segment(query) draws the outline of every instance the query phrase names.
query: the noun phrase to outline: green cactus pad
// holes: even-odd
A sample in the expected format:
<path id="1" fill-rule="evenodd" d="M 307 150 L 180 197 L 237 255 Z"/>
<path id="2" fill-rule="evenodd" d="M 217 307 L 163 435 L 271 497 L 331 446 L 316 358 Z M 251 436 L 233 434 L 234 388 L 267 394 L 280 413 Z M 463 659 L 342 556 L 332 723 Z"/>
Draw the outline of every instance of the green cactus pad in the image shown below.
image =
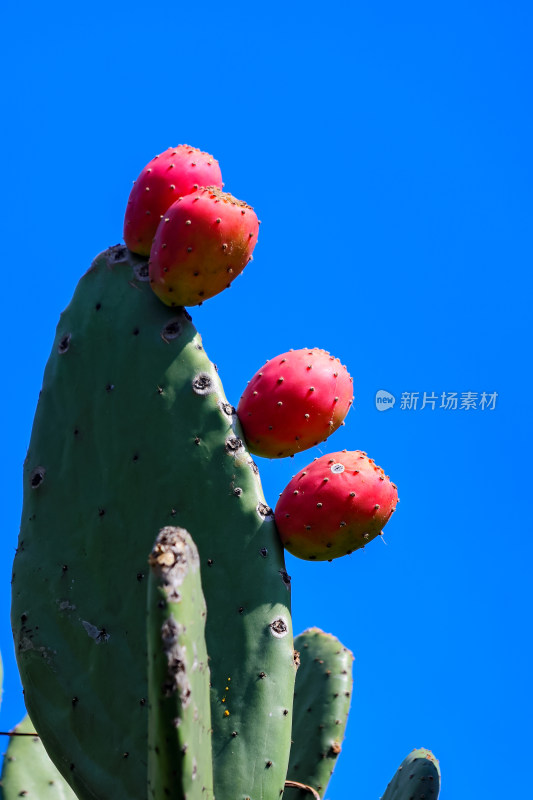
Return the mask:
<path id="1" fill-rule="evenodd" d="M 293 712 L 292 743 L 287 779 L 312 787 L 323 797 L 341 749 L 351 700 L 353 680 L 352 676 L 353 654 L 339 642 L 337 638 L 316 628 L 312 628 L 300 634 L 294 641 L 295 650 L 300 653 L 300 665 L 297 672 Z M 284 795 L 291 800 L 310 796 L 308 792 L 288 786 Z"/>
<path id="2" fill-rule="evenodd" d="M 201 586 L 198 551 L 189 534 L 183 529 L 169 526 L 160 531 L 150 557 L 148 600 L 148 691 L 149 713 L 148 738 L 148 797 L 161 800 L 213 800 L 213 791 L 209 673 L 205 636 L 206 606 Z"/>
<path id="3" fill-rule="evenodd" d="M 441 779 L 439 762 L 429 749 L 420 748 L 412 751 L 403 761 L 387 788 L 381 800 L 437 800 L 440 792 L 440 779 Z"/>
<path id="4" fill-rule="evenodd" d="M 256 467 L 243 445 L 238 421 L 186 311 L 168 308 L 154 296 L 147 281 L 147 263 L 118 245 L 98 257 L 77 287 L 73 300 L 61 317 L 45 375 L 24 470 L 24 501 L 20 537 L 14 565 L 12 619 L 16 651 L 28 709 L 52 758 L 82 799 L 146 800 L 147 792 L 147 648 L 146 641 L 147 559 L 157 530 L 176 523 L 190 531 L 200 553 L 203 589 L 208 609 L 206 640 L 210 659 L 213 760 L 217 800 L 276 798 L 284 785 L 290 744 L 294 667 L 288 584 L 282 549 L 271 512 L 264 500 Z M 231 346 L 235 317 L 228 312 L 228 342 Z"/>
<path id="5" fill-rule="evenodd" d="M 38 736 L 24 735 L 14 735 L 10 739 L 4 761 L 0 786 L 0 800 L 14 800 L 23 796 L 31 800 L 76 800 L 76 796 L 68 784 L 60 774 L 48 756 Z M 35 732 L 35 727 L 27 715 L 22 722 L 14 729 L 13 733 L 20 734 L 29 734 Z"/>

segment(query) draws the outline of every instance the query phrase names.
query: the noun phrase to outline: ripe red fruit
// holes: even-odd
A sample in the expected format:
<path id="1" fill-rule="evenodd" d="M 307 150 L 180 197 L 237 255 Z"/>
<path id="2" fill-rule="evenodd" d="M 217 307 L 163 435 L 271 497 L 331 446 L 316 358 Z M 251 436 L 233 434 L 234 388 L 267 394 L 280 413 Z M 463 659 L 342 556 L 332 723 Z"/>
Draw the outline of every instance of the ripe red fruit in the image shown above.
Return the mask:
<path id="1" fill-rule="evenodd" d="M 252 207 L 215 187 L 206 187 L 180 198 L 168 209 L 158 227 L 150 255 L 149 270 L 152 289 L 163 302 L 170 306 L 190 306 L 197 305 L 225 289 L 239 275 L 250 260 L 257 239 L 259 223 Z"/>
<path id="2" fill-rule="evenodd" d="M 343 451 L 326 455 L 314 461 L 293 477 L 279 498 L 275 511 L 275 518 L 279 534 L 285 548 L 295 556 L 309 560 L 328 560 L 348 554 L 362 547 L 379 535 L 395 509 L 398 501 L 397 488 L 379 467 L 361 451 Z"/>
<path id="3" fill-rule="evenodd" d="M 268 361 L 252 378 L 239 401 L 237 412 L 250 452 L 256 455 L 272 458 L 289 456 L 322 442 L 342 424 L 353 400 L 352 379 L 340 361 L 323 350 L 305 348 L 284 353 Z"/>
<path id="4" fill-rule="evenodd" d="M 212 156 L 188 145 L 179 145 L 158 155 L 147 164 L 134 183 L 127 205 L 124 224 L 124 240 L 128 248 L 135 253 L 146 256 L 150 254 L 151 245 L 161 218 L 178 197 L 192 193 L 200 187 L 211 186 L 222 188 L 223 184 L 219 164 Z"/>

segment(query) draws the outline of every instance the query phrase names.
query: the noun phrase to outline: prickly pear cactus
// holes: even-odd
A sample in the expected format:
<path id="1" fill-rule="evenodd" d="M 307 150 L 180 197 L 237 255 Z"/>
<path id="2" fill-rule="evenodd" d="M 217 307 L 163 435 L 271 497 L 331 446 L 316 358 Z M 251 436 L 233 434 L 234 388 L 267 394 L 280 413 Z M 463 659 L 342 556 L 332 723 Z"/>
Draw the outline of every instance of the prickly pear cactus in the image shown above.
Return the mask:
<path id="1" fill-rule="evenodd" d="M 351 701 L 353 680 L 352 676 L 353 654 L 335 637 L 317 628 L 311 628 L 297 636 L 294 643 L 300 662 L 296 680 L 293 714 L 292 743 L 287 779 L 312 787 L 323 798 L 341 749 Z M 289 800 L 306 797 L 304 791 L 291 788 L 285 793 Z"/>
<path id="2" fill-rule="evenodd" d="M 117 246 L 99 256 L 80 282 L 73 299 L 61 317 L 45 375 L 24 470 L 24 502 L 20 535 L 13 573 L 12 627 L 28 710 L 51 757 L 81 799 L 147 800 L 148 710 L 146 615 L 148 558 L 156 531 L 170 524 L 187 528 L 199 550 L 202 584 L 208 608 L 206 638 L 210 659 L 213 766 L 217 800 L 274 799 L 283 791 L 290 747 L 292 702 L 295 673 L 290 612 L 290 589 L 271 511 L 265 503 L 256 467 L 244 446 L 238 422 L 187 312 L 164 306 L 149 289 L 146 261 Z"/>
<path id="3" fill-rule="evenodd" d="M 14 730 L 8 746 L 4 761 L 0 783 L 0 800 L 14 800 L 21 797 L 55 800 L 76 800 L 76 796 L 49 758 L 38 736 L 30 735 L 35 733 L 35 727 L 27 715 Z"/>
<path id="4" fill-rule="evenodd" d="M 285 570 L 282 545 L 301 558 L 324 561 L 347 554 L 379 534 L 397 504 L 396 486 L 385 484 L 384 472 L 358 451 L 329 454 L 317 459 L 286 488 L 274 513 L 264 501 L 257 468 L 244 443 L 241 426 L 183 304 L 194 306 L 226 288 L 250 260 L 260 224 L 252 208 L 223 191 L 219 165 L 210 155 L 184 145 L 157 156 L 141 173 L 128 202 L 124 232 L 130 250 L 119 245 L 101 253 L 81 280 L 71 303 L 61 317 L 44 378 L 24 470 L 24 506 L 13 576 L 12 621 L 17 657 L 30 715 L 20 730 L 35 729 L 39 736 L 13 737 L 4 766 L 0 800 L 22 795 L 101 800 L 276 800 L 281 796 L 323 798 L 342 745 L 352 691 L 352 654 L 333 636 L 313 627 L 293 641 L 290 613 L 290 579 Z M 287 352 L 264 367 L 250 383 L 238 407 L 254 453 L 280 458 L 318 443 L 342 423 L 353 397 L 351 378 L 333 356 L 316 349 Z M 382 800 L 437 800 L 440 783 L 439 764 L 429 751 L 412 751 L 390 783 Z M 372 480 L 361 487 L 362 459 Z"/>
<path id="5" fill-rule="evenodd" d="M 205 644 L 206 605 L 201 586 L 198 551 L 188 532 L 181 528 L 167 526 L 159 532 L 150 557 L 147 624 L 149 707 L 148 742 L 148 797 L 157 800 L 213 800 L 213 782 L 208 657 Z"/>
<path id="6" fill-rule="evenodd" d="M 403 761 L 387 788 L 381 800 L 437 800 L 440 790 L 440 769 L 439 762 L 435 757 L 432 752 L 424 748 L 420 748 L 412 751 Z"/>

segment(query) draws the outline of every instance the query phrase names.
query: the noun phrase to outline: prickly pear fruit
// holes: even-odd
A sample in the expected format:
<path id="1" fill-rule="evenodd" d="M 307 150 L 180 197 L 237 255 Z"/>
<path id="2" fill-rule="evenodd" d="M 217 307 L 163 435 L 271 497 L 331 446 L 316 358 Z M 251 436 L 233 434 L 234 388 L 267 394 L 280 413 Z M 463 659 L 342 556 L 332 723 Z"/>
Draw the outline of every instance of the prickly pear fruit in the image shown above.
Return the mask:
<path id="1" fill-rule="evenodd" d="M 144 168 L 135 182 L 129 197 L 124 222 L 124 239 L 128 248 L 135 253 L 146 256 L 150 254 L 151 245 L 161 218 L 178 197 L 189 194 L 204 186 L 215 186 L 222 188 L 222 177 L 218 162 L 210 155 L 187 145 L 179 145 L 156 156 Z"/>
<path id="2" fill-rule="evenodd" d="M 254 376 L 248 384 L 239 402 L 237 413 L 245 434 L 249 450 L 254 454 L 270 458 L 289 456 L 322 442 L 342 424 L 353 400 L 352 379 L 340 361 L 323 350 L 305 348 L 284 353 L 268 361 Z"/>
<path id="3" fill-rule="evenodd" d="M 398 500 L 396 487 L 379 467 L 361 451 L 343 451 L 325 455 L 317 459 L 294 476 L 280 496 L 275 511 L 275 519 L 280 536 L 285 548 L 295 556 L 309 560 L 328 560 L 348 554 L 364 546 L 378 535 L 394 511 Z"/>
<path id="4" fill-rule="evenodd" d="M 257 239 L 259 223 L 252 207 L 215 187 L 209 186 L 177 200 L 166 212 L 160 223 L 155 236 L 150 256 L 149 269 L 151 285 L 156 295 L 168 306 L 195 306 L 224 290 L 242 271 L 251 258 Z"/>

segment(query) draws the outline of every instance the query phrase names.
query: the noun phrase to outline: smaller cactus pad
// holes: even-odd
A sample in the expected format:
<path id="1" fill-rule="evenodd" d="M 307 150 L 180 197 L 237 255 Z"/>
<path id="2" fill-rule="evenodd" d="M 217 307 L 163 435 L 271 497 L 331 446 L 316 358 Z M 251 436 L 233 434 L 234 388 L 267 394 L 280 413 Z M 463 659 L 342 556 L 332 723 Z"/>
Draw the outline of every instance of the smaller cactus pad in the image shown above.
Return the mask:
<path id="1" fill-rule="evenodd" d="M 148 749 L 148 796 L 158 800 L 210 800 L 213 796 L 210 699 L 208 658 L 205 641 L 206 606 L 200 579 L 200 563 L 198 551 L 188 532 L 181 528 L 167 526 L 161 529 L 149 558 L 150 568 L 148 598 L 148 676 L 149 698 Z"/>
<path id="2" fill-rule="evenodd" d="M 15 800 L 15 798 L 26 797 L 31 800 L 76 800 L 76 796 L 49 758 L 39 737 L 28 735 L 35 732 L 35 727 L 27 715 L 18 726 L 14 729 L 13 733 L 26 735 L 12 735 L 5 756 L 0 784 L 0 800 Z"/>
<path id="3" fill-rule="evenodd" d="M 295 649 L 299 654 L 300 662 L 296 678 L 293 714 L 292 743 L 287 780 L 302 783 L 315 789 L 323 797 L 342 746 L 351 698 L 353 681 L 352 676 L 353 654 L 334 637 L 317 628 L 311 628 L 300 634 L 294 641 Z M 311 797 L 308 792 L 288 786 L 284 795 L 291 800 Z"/>
<path id="4" fill-rule="evenodd" d="M 440 771 L 439 762 L 431 752 L 423 747 L 412 751 L 403 761 L 387 788 L 381 800 L 437 800 L 440 790 Z"/>

